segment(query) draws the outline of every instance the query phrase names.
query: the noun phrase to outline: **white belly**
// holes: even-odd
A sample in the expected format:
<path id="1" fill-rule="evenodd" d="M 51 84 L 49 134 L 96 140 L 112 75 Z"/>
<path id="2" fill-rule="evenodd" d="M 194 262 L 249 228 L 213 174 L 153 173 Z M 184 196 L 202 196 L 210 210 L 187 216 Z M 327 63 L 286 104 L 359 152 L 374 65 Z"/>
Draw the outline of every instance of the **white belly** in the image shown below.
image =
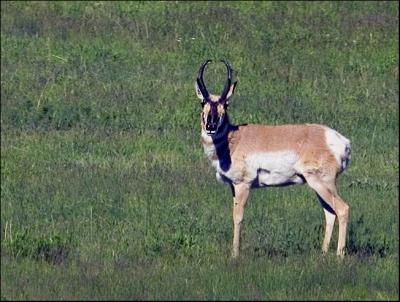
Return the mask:
<path id="1" fill-rule="evenodd" d="M 247 157 L 246 161 L 248 180 L 254 187 L 267 186 L 275 186 L 298 183 L 304 183 L 304 179 L 297 174 L 294 167 L 299 157 L 294 151 L 281 151 L 279 152 L 268 152 L 253 154 Z"/>

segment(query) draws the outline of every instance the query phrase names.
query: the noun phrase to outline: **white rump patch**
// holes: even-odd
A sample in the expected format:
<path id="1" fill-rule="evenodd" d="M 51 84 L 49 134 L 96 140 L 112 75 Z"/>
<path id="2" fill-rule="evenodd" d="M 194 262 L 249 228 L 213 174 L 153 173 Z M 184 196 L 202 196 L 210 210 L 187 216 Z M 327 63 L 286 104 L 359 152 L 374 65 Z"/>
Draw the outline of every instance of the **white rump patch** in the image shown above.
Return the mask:
<path id="1" fill-rule="evenodd" d="M 350 140 L 331 128 L 325 127 L 325 133 L 326 143 L 329 148 L 332 152 L 336 159 L 338 164 L 341 168 L 340 173 L 346 168 L 351 157 L 351 151 Z"/>
<path id="2" fill-rule="evenodd" d="M 281 185 L 291 183 L 303 183 L 303 179 L 296 174 L 295 165 L 299 158 L 299 155 L 293 151 L 281 151 L 277 152 L 264 152 L 253 154 L 248 156 L 246 161 L 247 167 L 247 173 L 256 186 L 275 185 Z"/>

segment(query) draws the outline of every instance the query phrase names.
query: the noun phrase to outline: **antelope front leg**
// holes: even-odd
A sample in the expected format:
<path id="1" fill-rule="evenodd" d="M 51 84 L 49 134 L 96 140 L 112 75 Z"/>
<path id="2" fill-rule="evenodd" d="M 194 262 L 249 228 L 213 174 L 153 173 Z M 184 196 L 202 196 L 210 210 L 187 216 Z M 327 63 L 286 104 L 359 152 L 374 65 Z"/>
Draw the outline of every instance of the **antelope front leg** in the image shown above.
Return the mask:
<path id="1" fill-rule="evenodd" d="M 249 194 L 249 186 L 244 184 L 237 185 L 233 185 L 232 191 L 233 193 L 233 220 L 234 224 L 233 239 L 232 258 L 237 258 L 239 254 L 240 238 L 240 231 L 241 223 L 243 219 L 244 208 Z"/>

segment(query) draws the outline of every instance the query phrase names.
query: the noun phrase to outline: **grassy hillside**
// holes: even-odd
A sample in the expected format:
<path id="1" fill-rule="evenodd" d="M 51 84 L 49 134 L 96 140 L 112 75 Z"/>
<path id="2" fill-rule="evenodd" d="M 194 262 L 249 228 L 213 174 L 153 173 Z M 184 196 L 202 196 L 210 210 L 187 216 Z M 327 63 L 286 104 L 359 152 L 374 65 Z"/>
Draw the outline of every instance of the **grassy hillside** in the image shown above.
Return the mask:
<path id="1" fill-rule="evenodd" d="M 399 85 L 399 2 L 196 2 L 1 2 L 1 300 L 24 299 L 198 300 L 247 299 L 267 300 L 302 299 L 341 300 L 351 299 L 394 300 L 399 298 L 398 260 L 399 238 L 399 160 Z M 329 255 L 322 257 L 320 251 L 324 227 L 324 216 L 315 194 L 306 185 L 252 191 L 245 213 L 240 260 L 234 263 L 228 260 L 232 237 L 231 189 L 216 182 L 215 173 L 205 157 L 200 142 L 199 104 L 194 92 L 194 81 L 199 65 L 207 58 L 218 60 L 224 57 L 231 63 L 238 85 L 230 107 L 230 116 L 233 123 L 321 123 L 336 129 L 352 141 L 352 159 L 349 167 L 338 180 L 338 191 L 351 207 L 345 260 L 339 263 L 334 255 L 337 242 L 337 224 L 334 232 Z M 225 78 L 224 64 L 210 64 L 204 76 L 209 91 L 217 93 L 222 90 Z"/>

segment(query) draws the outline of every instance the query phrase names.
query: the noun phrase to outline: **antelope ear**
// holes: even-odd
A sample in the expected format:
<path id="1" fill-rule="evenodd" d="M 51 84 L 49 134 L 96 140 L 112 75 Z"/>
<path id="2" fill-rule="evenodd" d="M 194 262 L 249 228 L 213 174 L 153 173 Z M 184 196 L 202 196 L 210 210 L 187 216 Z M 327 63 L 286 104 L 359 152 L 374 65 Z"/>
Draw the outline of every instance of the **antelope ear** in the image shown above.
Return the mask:
<path id="1" fill-rule="evenodd" d="M 237 81 L 235 81 L 231 86 L 229 90 L 226 98 L 226 102 L 224 103 L 229 104 L 229 99 L 234 93 L 234 91 L 237 85 Z"/>
<path id="2" fill-rule="evenodd" d="M 195 88 L 197 97 L 202 101 L 206 100 L 205 99 L 205 98 L 201 92 L 201 91 L 197 82 L 196 80 L 195 84 Z"/>

